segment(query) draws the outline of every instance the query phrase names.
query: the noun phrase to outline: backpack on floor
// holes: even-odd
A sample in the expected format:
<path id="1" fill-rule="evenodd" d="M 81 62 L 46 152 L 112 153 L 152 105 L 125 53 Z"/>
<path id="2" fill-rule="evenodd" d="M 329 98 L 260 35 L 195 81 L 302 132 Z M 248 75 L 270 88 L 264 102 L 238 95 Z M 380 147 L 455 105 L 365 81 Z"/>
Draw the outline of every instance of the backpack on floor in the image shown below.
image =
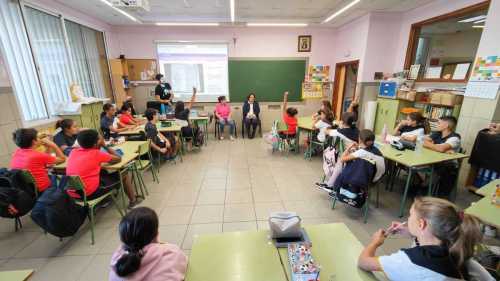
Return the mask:
<path id="1" fill-rule="evenodd" d="M 328 146 L 323 152 L 323 167 L 324 173 L 326 177 L 327 178 L 331 177 L 333 173 L 335 165 L 337 161 L 338 154 L 334 146 Z"/>
<path id="2" fill-rule="evenodd" d="M 57 237 L 63 238 L 64 237 L 73 236 L 78 230 L 85 220 L 87 213 L 87 208 L 76 204 L 75 200 L 67 194 L 65 190 L 67 179 L 65 176 L 57 187 L 52 187 L 44 191 L 37 201 L 31 213 L 31 217 L 34 222 L 47 232 Z"/>
<path id="3" fill-rule="evenodd" d="M 33 208 L 36 199 L 33 184 L 25 181 L 21 174 L 22 170 L 10 170 L 3 168 L 0 171 L 0 217 L 11 218 L 20 217 L 26 215 Z M 9 205 L 13 205 L 18 212 L 14 215 L 10 214 L 8 210 Z"/>

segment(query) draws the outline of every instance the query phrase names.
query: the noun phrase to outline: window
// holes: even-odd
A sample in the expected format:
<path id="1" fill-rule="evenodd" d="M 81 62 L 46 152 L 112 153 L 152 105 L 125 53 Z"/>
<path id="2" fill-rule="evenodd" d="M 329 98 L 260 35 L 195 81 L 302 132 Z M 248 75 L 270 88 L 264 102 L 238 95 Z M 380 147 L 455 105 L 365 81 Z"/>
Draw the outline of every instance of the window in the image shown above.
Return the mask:
<path id="1" fill-rule="evenodd" d="M 46 119 L 62 111 L 70 100 L 70 85 L 77 82 L 83 89 L 85 96 L 101 98 L 112 98 L 111 83 L 103 33 L 64 19 L 60 16 L 14 1 L 0 1 L 0 45 L 8 67 L 15 93 L 24 121 L 32 121 Z"/>
<path id="2" fill-rule="evenodd" d="M 47 95 L 47 99 L 50 115 L 54 114 L 70 100 L 69 87 L 73 79 L 70 67 L 70 63 L 65 44 L 65 41 L 60 18 L 29 7 L 25 7 L 26 17 L 27 29 L 37 64 L 39 68 L 40 79 Z"/>
<path id="3" fill-rule="evenodd" d="M 450 82 L 466 82 L 473 65 L 475 57 L 481 36 L 489 5 L 488 1 L 453 12 L 420 22 L 412 25 L 405 64 L 405 69 L 409 69 L 414 66 L 413 70 L 418 69 L 417 81 Z"/>
<path id="4" fill-rule="evenodd" d="M 0 1 L 0 39 L 1 51 L 3 51 L 3 56 L 11 75 L 11 82 L 16 94 L 23 118 L 28 121 L 49 118 L 45 106 L 45 102 L 43 97 L 28 40 L 25 32 L 19 5 L 12 1 Z"/>
<path id="5" fill-rule="evenodd" d="M 165 75 L 166 80 L 171 84 L 175 97 L 182 100 L 188 100 L 191 96 L 193 86 L 198 89 L 197 100 L 204 102 L 216 102 L 218 96 L 224 96 L 228 97 L 228 47 L 226 43 L 199 43 L 191 42 L 185 43 L 173 42 L 171 43 L 158 43 L 157 48 L 160 72 Z"/>

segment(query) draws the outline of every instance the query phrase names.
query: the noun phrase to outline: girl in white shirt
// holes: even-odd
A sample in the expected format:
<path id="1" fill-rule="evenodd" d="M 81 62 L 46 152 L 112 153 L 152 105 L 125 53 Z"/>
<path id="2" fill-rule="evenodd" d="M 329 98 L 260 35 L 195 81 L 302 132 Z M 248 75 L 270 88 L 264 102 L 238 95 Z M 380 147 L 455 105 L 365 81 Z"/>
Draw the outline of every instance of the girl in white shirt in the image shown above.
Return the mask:
<path id="1" fill-rule="evenodd" d="M 386 230 L 381 229 L 372 235 L 372 240 L 359 256 L 358 267 L 368 271 L 383 271 L 390 281 L 423 280 L 436 281 L 477 280 L 494 281 L 491 275 L 478 263 L 472 259 L 474 252 L 474 247 L 480 242 L 482 237 L 478 219 L 462 212 L 452 203 L 443 199 L 432 197 L 416 198 L 411 208 L 407 224 L 395 222 Z M 376 256 L 375 252 L 384 242 L 386 237 L 395 233 L 415 237 L 416 246 L 407 249 L 403 249 L 393 254 L 385 256 Z"/>
<path id="2" fill-rule="evenodd" d="M 425 119 L 420 112 L 413 112 L 408 114 L 406 119 L 401 121 L 394 130 L 396 136 L 401 136 L 401 138 L 407 141 L 416 142 L 417 138 L 424 136 L 425 132 Z"/>

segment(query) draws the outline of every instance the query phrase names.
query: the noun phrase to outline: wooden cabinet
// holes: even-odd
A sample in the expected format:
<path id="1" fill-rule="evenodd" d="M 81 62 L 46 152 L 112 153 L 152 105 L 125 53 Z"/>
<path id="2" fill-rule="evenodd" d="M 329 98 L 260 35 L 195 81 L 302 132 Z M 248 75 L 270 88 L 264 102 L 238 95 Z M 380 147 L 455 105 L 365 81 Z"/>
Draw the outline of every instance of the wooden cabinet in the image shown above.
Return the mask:
<path id="1" fill-rule="evenodd" d="M 377 135 L 381 133 L 383 128 L 385 124 L 387 125 L 388 133 L 392 134 L 397 122 L 399 118 L 401 109 L 405 107 L 412 107 L 412 102 L 401 100 L 393 99 L 377 98 L 377 110 L 375 124 L 375 128 L 374 133 Z"/>
<path id="2" fill-rule="evenodd" d="M 89 104 L 81 104 L 81 114 L 64 115 L 60 115 L 61 118 L 74 120 L 81 128 L 85 128 L 94 129 L 100 131 L 100 115 L 102 111 L 103 102 L 97 102 Z"/>

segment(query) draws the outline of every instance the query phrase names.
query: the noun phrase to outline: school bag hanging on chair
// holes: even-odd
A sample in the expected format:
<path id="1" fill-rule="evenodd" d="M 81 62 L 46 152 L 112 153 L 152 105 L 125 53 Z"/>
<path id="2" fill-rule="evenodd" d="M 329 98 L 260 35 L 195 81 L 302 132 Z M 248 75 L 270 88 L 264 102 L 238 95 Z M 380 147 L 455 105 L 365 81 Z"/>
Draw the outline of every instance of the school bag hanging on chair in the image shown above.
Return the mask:
<path id="1" fill-rule="evenodd" d="M 67 181 L 67 177 L 63 177 L 57 187 L 52 187 L 44 191 L 37 201 L 31 213 L 31 217 L 35 223 L 47 232 L 55 236 L 60 238 L 72 236 L 76 233 L 85 220 L 87 215 L 87 208 L 76 204 L 75 200 L 67 194 L 65 189 Z"/>
<path id="2" fill-rule="evenodd" d="M 333 174 L 335 165 L 337 161 L 337 156 L 338 158 L 337 152 L 334 146 L 328 146 L 323 152 L 323 168 L 325 176 L 326 179 L 330 178 Z"/>
<path id="3" fill-rule="evenodd" d="M 0 217 L 11 218 L 18 218 L 24 216 L 30 211 L 31 211 L 35 203 L 36 198 L 33 184 L 24 180 L 21 170 L 9 170 L 3 167 L 0 171 Z M 9 210 L 9 206 L 13 206 L 17 212 L 13 215 Z"/>

